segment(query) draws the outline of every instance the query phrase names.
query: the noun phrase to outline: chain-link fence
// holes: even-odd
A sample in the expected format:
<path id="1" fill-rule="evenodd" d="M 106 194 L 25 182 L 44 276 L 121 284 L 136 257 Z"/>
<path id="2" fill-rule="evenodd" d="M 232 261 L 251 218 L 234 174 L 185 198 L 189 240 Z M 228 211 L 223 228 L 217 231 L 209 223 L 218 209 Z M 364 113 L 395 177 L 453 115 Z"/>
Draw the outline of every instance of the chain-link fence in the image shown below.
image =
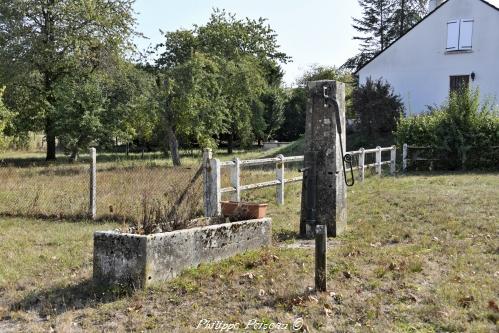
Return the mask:
<path id="1" fill-rule="evenodd" d="M 140 165 L 97 165 L 97 218 L 116 220 L 140 228 L 144 228 L 144 232 L 149 233 L 155 231 L 168 231 L 181 228 L 183 223 L 192 219 L 203 215 L 203 205 L 202 174 L 201 163 L 196 163 L 188 166 L 178 167 L 169 167 L 152 163 L 148 163 Z M 159 228 L 162 230 L 150 230 Z"/>
<path id="2" fill-rule="evenodd" d="M 103 156 L 101 161 L 98 155 L 96 167 L 96 210 L 95 219 L 119 221 L 126 225 L 145 229 L 158 227 L 162 230 L 179 229 L 184 222 L 203 215 L 202 177 L 201 160 L 190 160 L 187 166 L 171 167 L 164 160 L 136 161 L 109 161 L 108 156 Z M 0 163 L 0 215 L 6 216 L 77 219 L 84 219 L 90 217 L 90 196 L 91 162 L 86 156 L 81 162 L 69 164 L 62 161 L 49 165 L 38 160 L 27 163 L 23 160 L 5 160 Z"/>
<path id="3" fill-rule="evenodd" d="M 0 168 L 0 214 L 11 216 L 48 217 L 62 217 L 66 218 L 83 217 L 88 210 L 88 166 L 83 164 L 71 165 L 38 166 L 34 165 L 26 166 L 13 163 L 8 164 L 4 163 Z"/>

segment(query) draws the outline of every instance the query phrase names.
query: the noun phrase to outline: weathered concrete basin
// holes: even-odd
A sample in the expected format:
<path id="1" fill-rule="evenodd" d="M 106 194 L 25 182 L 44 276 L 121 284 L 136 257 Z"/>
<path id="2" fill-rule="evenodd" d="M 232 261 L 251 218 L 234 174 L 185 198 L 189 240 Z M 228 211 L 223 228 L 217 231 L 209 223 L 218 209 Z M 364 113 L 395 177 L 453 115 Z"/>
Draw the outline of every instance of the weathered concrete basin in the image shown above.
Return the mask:
<path id="1" fill-rule="evenodd" d="M 167 280 L 175 277 L 186 268 L 195 267 L 201 263 L 218 261 L 246 251 L 259 248 L 271 244 L 271 219 L 265 218 L 263 219 L 229 223 L 163 233 L 148 235 L 125 234 L 117 232 L 95 232 L 94 237 L 93 277 L 96 284 L 107 285 L 119 284 L 141 288 L 155 282 Z"/>

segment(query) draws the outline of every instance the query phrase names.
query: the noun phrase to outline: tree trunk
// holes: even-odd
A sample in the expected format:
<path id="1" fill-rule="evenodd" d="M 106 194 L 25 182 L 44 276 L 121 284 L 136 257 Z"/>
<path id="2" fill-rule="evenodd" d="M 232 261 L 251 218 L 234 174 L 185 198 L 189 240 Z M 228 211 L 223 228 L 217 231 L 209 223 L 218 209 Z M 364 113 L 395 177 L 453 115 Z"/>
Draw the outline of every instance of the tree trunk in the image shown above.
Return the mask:
<path id="1" fill-rule="evenodd" d="M 227 149 L 228 154 L 233 154 L 234 137 L 232 131 L 229 135 L 228 146 L 228 151 Z"/>
<path id="2" fill-rule="evenodd" d="M 168 137 L 169 147 L 171 154 L 172 161 L 174 166 L 180 166 L 181 162 L 179 152 L 179 147 L 177 138 L 174 131 L 173 130 L 169 125 L 167 128 Z"/>
<path id="3" fill-rule="evenodd" d="M 78 149 L 73 149 L 70 156 L 70 161 L 73 162 L 77 162 L 78 160 Z"/>
<path id="4" fill-rule="evenodd" d="M 45 132 L 47 144 L 46 159 L 48 161 L 52 161 L 56 160 L 56 138 L 55 133 L 54 124 L 53 120 L 49 117 L 47 117 L 46 121 Z"/>
<path id="5" fill-rule="evenodd" d="M 400 20 L 401 20 L 400 24 L 400 28 L 399 37 L 400 37 L 404 34 L 405 30 L 405 0 L 401 0 L 401 16 Z"/>

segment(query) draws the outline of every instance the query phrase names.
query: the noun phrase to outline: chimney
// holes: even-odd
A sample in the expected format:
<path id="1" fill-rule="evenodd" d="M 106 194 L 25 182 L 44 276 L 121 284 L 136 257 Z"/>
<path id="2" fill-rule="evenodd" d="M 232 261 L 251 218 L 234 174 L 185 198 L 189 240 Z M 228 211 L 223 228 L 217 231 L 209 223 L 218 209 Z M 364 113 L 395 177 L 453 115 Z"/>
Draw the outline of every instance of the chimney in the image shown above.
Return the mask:
<path id="1" fill-rule="evenodd" d="M 443 3 L 447 0 L 430 0 L 429 3 L 429 12 L 431 12 L 433 11 Z"/>

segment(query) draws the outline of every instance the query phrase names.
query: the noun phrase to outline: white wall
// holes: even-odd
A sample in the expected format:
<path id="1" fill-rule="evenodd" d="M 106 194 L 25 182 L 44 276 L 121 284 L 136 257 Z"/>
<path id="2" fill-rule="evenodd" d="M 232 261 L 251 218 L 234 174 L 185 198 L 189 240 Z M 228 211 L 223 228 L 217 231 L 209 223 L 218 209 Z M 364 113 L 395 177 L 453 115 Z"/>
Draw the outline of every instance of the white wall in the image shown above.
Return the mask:
<path id="1" fill-rule="evenodd" d="M 479 0 L 448 0 L 446 4 L 441 7 L 370 63 L 359 71 L 359 82 L 364 83 L 369 76 L 374 79 L 381 78 L 389 82 L 394 88 L 395 92 L 401 95 L 405 103 L 408 115 L 425 111 L 428 105 L 442 104 L 448 96 L 450 85 L 450 75 L 468 75 L 472 72 L 476 72 L 476 78 L 472 85 L 479 87 L 483 98 L 496 98 L 499 102 L 499 11 L 493 8 Z M 474 19 L 473 38 L 473 48 L 471 52 L 454 54 L 446 53 L 447 29 L 447 22 L 454 19 Z"/>

